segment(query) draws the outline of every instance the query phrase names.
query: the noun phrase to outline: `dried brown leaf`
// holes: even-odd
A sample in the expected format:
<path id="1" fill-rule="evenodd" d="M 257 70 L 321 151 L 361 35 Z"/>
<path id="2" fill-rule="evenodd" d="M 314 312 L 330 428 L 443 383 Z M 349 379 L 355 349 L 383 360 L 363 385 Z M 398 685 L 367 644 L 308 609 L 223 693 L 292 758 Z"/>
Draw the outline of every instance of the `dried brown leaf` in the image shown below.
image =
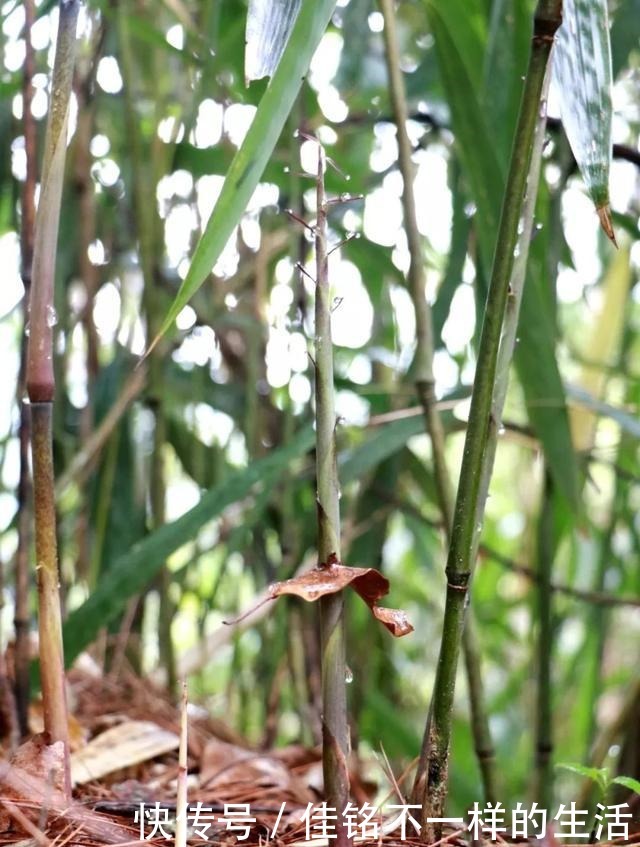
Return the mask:
<path id="1" fill-rule="evenodd" d="M 329 563 L 288 580 L 272 584 L 269 588 L 270 599 L 275 599 L 285 594 L 298 596 L 308 602 L 313 602 L 324 596 L 336 593 L 350 586 L 354 589 L 370 608 L 373 614 L 394 636 L 400 637 L 414 631 L 405 612 L 401 610 L 379 607 L 377 602 L 389 592 L 389 581 L 375 568 L 359 568 L 342 565 L 332 556 Z"/>

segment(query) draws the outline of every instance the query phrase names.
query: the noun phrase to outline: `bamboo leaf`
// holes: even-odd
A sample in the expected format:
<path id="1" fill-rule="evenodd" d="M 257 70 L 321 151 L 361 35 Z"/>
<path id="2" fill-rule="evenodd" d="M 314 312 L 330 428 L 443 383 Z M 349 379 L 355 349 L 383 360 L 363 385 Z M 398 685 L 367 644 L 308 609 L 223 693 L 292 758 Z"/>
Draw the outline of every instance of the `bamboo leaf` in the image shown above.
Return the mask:
<path id="1" fill-rule="evenodd" d="M 405 446 L 408 439 L 424 432 L 424 422 L 421 416 L 417 416 L 399 420 L 388 424 L 358 448 L 353 450 L 340 464 L 340 477 L 343 482 L 348 482 L 359 479 L 385 459 L 401 450 Z"/>
<path id="2" fill-rule="evenodd" d="M 441 77 L 451 111 L 459 158 L 477 208 L 473 223 L 478 233 L 482 264 L 477 270 L 479 280 L 489 276 L 507 163 L 499 159 L 487 115 L 491 114 L 490 91 L 483 93 L 469 57 L 473 57 L 477 66 L 482 67 L 482 40 L 487 35 L 476 19 L 481 13 L 474 2 L 470 10 L 462 0 L 426 0 L 435 41 Z M 520 322 L 520 338 L 515 359 L 519 379 L 523 387 L 531 421 L 541 441 L 556 483 L 572 505 L 577 509 L 577 463 L 571 440 L 564 391 L 555 356 L 555 334 L 541 292 L 529 290 L 534 279 L 530 276 L 524 288 L 522 312 L 527 317 Z M 494 75 L 509 77 L 508 72 L 488 61 Z M 515 60 L 509 59 L 509 72 Z M 509 121 L 515 124 L 515 115 Z"/>
<path id="3" fill-rule="evenodd" d="M 288 444 L 230 477 L 204 494 L 199 503 L 176 521 L 162 526 L 117 559 L 85 603 L 71 614 L 64 625 L 65 660 L 68 665 L 94 639 L 101 628 L 109 624 L 126 605 L 127 601 L 145 588 L 171 554 L 194 538 L 204 524 L 222 513 L 228 506 L 247 497 L 254 486 L 268 476 L 271 484 L 275 484 L 275 477 L 285 471 L 291 461 L 304 453 L 313 445 L 313 429 L 307 428 Z"/>
<path id="4" fill-rule="evenodd" d="M 247 84 L 252 80 L 260 79 L 266 76 L 272 76 L 283 53 L 300 7 L 301 0 L 250 0 L 247 17 L 245 57 L 245 80 Z"/>
<path id="5" fill-rule="evenodd" d="M 621 429 L 636 439 L 640 439 L 640 421 L 636 415 L 609 403 L 600 400 L 579 386 L 565 385 L 566 392 L 573 404 L 580 406 L 595 414 L 609 418 L 619 425 Z"/>
<path id="6" fill-rule="evenodd" d="M 259 181 L 277 142 L 308 70 L 313 55 L 327 27 L 336 4 L 336 0 L 304 0 L 280 62 L 260 102 L 256 114 L 243 143 L 233 159 L 218 200 L 196 249 L 186 276 L 173 302 L 157 336 L 152 342 L 147 354 L 172 325 L 176 317 L 207 277 L 241 217 Z"/>
<path id="7" fill-rule="evenodd" d="M 577 764 L 557 763 L 556 768 L 568 771 L 594 781 L 604 792 L 609 782 L 609 772 L 607 768 L 596 768 Z"/>
<path id="8" fill-rule="evenodd" d="M 612 72 L 610 38 L 606 0 L 565 0 L 563 7 L 563 23 L 557 35 L 553 66 L 563 124 L 570 145 L 586 186 L 599 214 L 602 226 L 609 238 L 615 242 L 611 221 L 609 203 L 609 174 L 612 148 L 611 139 L 612 107 L 611 94 Z"/>
<path id="9" fill-rule="evenodd" d="M 618 776 L 611 780 L 612 783 L 621 785 L 636 793 L 640 795 L 640 781 L 637 780 L 631 777 L 623 776 Z"/>
<path id="10" fill-rule="evenodd" d="M 603 300 L 590 328 L 586 331 L 581 353 L 587 360 L 583 367 L 578 381 L 586 395 L 597 401 L 603 399 L 608 376 L 606 367 L 615 365 L 622 336 L 631 280 L 630 254 L 625 246 L 614 255 L 603 281 Z M 593 413 L 586 404 L 571 410 L 571 421 L 574 444 L 577 450 L 585 452 L 592 448 L 596 432 L 597 422 Z"/>

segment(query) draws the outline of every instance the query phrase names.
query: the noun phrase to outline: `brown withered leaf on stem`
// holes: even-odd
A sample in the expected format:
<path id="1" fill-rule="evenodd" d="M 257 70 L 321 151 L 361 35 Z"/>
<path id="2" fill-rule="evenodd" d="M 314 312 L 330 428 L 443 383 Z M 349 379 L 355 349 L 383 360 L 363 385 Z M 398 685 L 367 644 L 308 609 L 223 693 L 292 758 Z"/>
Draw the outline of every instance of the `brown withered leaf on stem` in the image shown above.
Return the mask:
<path id="1" fill-rule="evenodd" d="M 389 592 L 389 581 L 375 568 L 361 568 L 345 566 L 338 562 L 335 556 L 331 556 L 328 563 L 288 580 L 272 584 L 268 590 L 270 600 L 285 595 L 296 595 L 308 602 L 313 602 L 324 596 L 338 592 L 349 586 L 354 589 L 369 607 L 373 615 L 397 638 L 414 631 L 405 611 L 378 606 L 378 601 Z"/>

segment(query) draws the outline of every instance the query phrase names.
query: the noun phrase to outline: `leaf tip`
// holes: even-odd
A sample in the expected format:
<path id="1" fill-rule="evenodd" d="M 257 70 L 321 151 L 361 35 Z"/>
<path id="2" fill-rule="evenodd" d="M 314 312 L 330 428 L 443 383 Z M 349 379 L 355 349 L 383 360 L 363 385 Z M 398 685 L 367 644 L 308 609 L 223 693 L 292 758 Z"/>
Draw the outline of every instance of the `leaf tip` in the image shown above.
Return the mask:
<path id="1" fill-rule="evenodd" d="M 608 203 L 607 205 L 600 206 L 596 209 L 602 229 L 617 249 L 618 245 L 612 223 L 611 209 Z"/>

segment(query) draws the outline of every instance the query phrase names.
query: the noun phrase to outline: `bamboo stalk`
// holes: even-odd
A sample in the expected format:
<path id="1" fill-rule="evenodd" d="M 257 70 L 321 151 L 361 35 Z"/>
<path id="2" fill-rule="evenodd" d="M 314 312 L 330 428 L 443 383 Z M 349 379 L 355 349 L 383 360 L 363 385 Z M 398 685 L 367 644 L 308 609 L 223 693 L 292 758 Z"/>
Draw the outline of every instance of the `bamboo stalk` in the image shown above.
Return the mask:
<path id="1" fill-rule="evenodd" d="M 76 47 L 76 28 L 79 6 L 78 0 L 60 0 L 59 21 L 52 81 L 50 108 L 45 139 L 40 198 L 36 221 L 30 304 L 30 333 L 27 352 L 26 384 L 31 408 L 31 438 L 33 463 L 36 566 L 39 607 L 40 663 L 45 729 L 52 742 L 62 742 L 64 749 L 64 783 L 67 796 L 71 795 L 67 715 L 59 585 L 52 443 L 52 421 L 55 386 L 53 363 L 54 287 L 58 230 L 66 150 L 69 106 Z"/>
<path id="2" fill-rule="evenodd" d="M 125 81 L 124 89 L 127 130 L 131 146 L 133 203 L 140 248 L 140 262 L 144 283 L 142 299 L 146 319 L 148 339 L 156 337 L 162 316 L 155 290 L 157 286 L 155 257 L 158 253 L 155 249 L 157 229 L 153 203 L 148 202 L 149 182 L 155 191 L 157 173 L 154 167 L 161 149 L 153 146 L 158 139 L 151 140 L 150 149 L 144 149 L 133 98 L 134 64 L 125 4 L 119 3 L 118 8 L 118 28 L 120 40 L 121 58 Z M 152 528 L 156 529 L 165 523 L 166 477 L 164 463 L 165 424 L 163 380 L 163 363 L 164 351 L 160 346 L 149 357 L 147 401 L 154 418 L 154 430 L 149 487 L 149 496 Z M 175 608 L 169 593 L 171 575 L 165 563 L 155 584 L 159 592 L 160 606 L 158 633 L 160 658 L 166 672 L 168 689 L 175 693 L 177 681 L 175 666 L 175 654 L 171 629 Z M 161 97 L 156 97 L 156 106 L 159 117 Z"/>
<path id="3" fill-rule="evenodd" d="M 315 229 L 316 269 L 315 339 L 316 459 L 318 527 L 318 568 L 325 566 L 334 558 L 340 562 L 340 518 L 335 436 L 336 417 L 334 402 L 333 354 L 331 332 L 331 301 L 328 274 L 327 233 L 327 205 L 324 186 L 325 157 L 323 149 L 319 144 L 317 182 L 317 221 Z M 349 778 L 347 761 L 349 753 L 349 729 L 347 720 L 344 607 L 343 591 L 323 597 L 320 602 L 321 636 L 323 765 L 325 793 L 328 805 L 335 808 L 338 816 L 336 823 L 337 847 L 344 847 L 350 843 L 342 815 L 349 799 Z"/>
<path id="4" fill-rule="evenodd" d="M 450 543 L 453 514 L 452 485 L 445 454 L 445 433 L 436 400 L 433 370 L 433 320 L 430 305 L 426 297 L 426 278 L 421 236 L 418 229 L 413 185 L 414 173 L 411 146 L 406 127 L 408 114 L 399 53 L 393 0 L 379 0 L 384 20 L 384 36 L 389 86 L 397 132 L 399 166 L 403 179 L 402 197 L 405 228 L 410 256 L 408 279 L 416 320 L 415 382 L 425 421 L 425 427 L 431 442 L 436 492 L 448 543 Z M 472 611 L 470 607 L 463 635 L 463 645 L 471 714 L 471 723 L 475 751 L 481 774 L 485 800 L 494 804 L 497 800 L 494 761 L 495 757 L 485 703 L 481 671 L 481 659 Z M 427 761 L 425 755 L 420 755 L 415 781 L 414 800 L 419 796 L 426 776 Z"/>
<path id="5" fill-rule="evenodd" d="M 29 464 L 30 418 L 28 405 L 25 401 L 26 383 L 27 336 L 24 332 L 21 343 L 20 375 L 18 381 L 20 465 L 18 489 L 18 546 L 16 560 L 14 629 L 15 627 L 15 684 L 14 689 L 20 734 L 24 737 L 28 734 L 28 711 L 30 695 L 30 659 L 29 558 L 32 541 L 31 532 L 32 492 L 31 470 Z M 23 132 L 25 141 L 26 177 L 23 186 L 21 202 L 21 276 L 25 291 L 23 302 L 23 327 L 28 325 L 28 306 L 30 295 L 36 209 L 35 196 L 37 177 L 37 131 L 35 119 L 31 110 L 33 95 L 33 76 L 35 72 L 35 56 L 30 32 L 35 19 L 34 0 L 24 0 L 25 22 L 24 28 L 25 46 L 25 58 L 23 66 Z"/>
<path id="6" fill-rule="evenodd" d="M 552 483 L 549 471 L 546 468 L 542 496 L 542 501 L 538 529 L 537 554 L 538 561 L 537 612 L 538 631 L 536 660 L 537 668 L 537 688 L 536 692 L 534 797 L 541 807 L 550 809 L 553 798 L 553 771 L 552 762 L 553 738 L 552 685 L 551 672 L 553 643 L 552 592 L 550 587 L 554 548 L 553 539 L 553 510 Z"/>
<path id="7" fill-rule="evenodd" d="M 75 93 L 78 106 L 78 115 L 74 143 L 74 186 L 77 197 L 79 238 L 78 268 L 85 294 L 85 301 L 80 316 L 86 347 L 85 361 L 87 385 L 87 399 L 80 415 L 80 444 L 84 446 L 91 437 L 95 426 L 95 412 L 90 387 L 95 384 L 99 371 L 99 339 L 93 316 L 95 296 L 100 284 L 100 272 L 90 258 L 90 246 L 96 238 L 96 197 L 94 183 L 91 175 L 92 159 L 90 147 L 95 130 L 96 101 L 92 95 L 104 37 L 104 28 L 99 28 L 97 34 L 90 61 L 84 73 L 76 75 Z M 80 485 L 80 508 L 77 515 L 76 537 L 77 541 L 76 572 L 83 580 L 89 577 L 91 560 L 90 543 L 90 521 L 87 496 Z"/>
<path id="8" fill-rule="evenodd" d="M 561 22 L 562 0 L 539 0 L 536 10 L 531 50 L 503 200 L 497 242 L 482 329 L 468 425 L 464 448 L 447 562 L 447 588 L 442 638 L 437 668 L 430 720 L 425 735 L 423 750 L 428 765 L 423 802 L 425 817 L 442 818 L 446 796 L 456 674 L 477 533 L 481 477 L 489 430 L 499 347 L 518 237 L 518 227 L 532 152 L 535 131 L 547 66 L 554 35 Z M 423 837 L 440 837 L 441 825 L 423 830 Z"/>

